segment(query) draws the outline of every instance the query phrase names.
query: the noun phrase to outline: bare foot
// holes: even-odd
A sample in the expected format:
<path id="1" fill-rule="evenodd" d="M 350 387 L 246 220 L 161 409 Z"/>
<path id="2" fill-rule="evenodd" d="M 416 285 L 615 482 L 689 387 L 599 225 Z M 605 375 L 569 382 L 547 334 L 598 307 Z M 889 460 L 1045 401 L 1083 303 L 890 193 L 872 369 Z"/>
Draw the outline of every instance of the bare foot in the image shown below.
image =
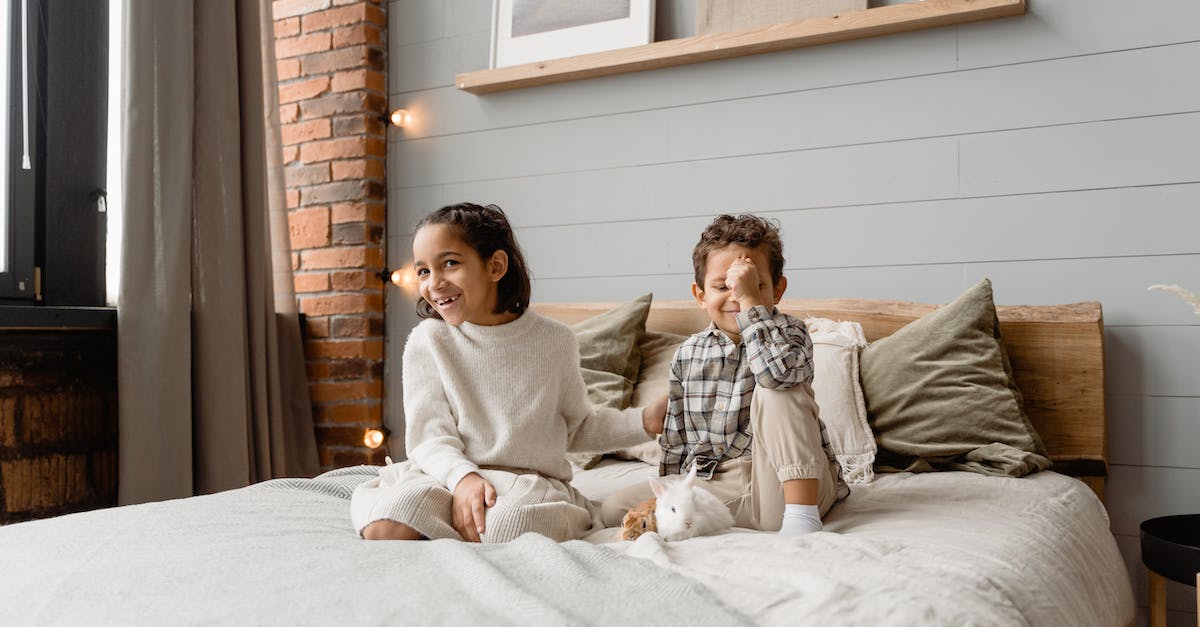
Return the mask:
<path id="1" fill-rule="evenodd" d="M 428 539 L 408 525 L 389 520 L 378 520 L 365 527 L 362 532 L 362 538 L 369 540 L 423 540 Z"/>

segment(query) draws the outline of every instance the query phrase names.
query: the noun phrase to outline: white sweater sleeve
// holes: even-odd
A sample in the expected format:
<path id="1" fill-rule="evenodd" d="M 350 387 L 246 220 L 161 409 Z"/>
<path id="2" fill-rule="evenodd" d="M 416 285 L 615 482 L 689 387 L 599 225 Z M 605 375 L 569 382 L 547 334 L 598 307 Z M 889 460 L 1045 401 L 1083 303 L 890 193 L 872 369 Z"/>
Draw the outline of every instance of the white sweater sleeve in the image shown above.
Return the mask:
<path id="1" fill-rule="evenodd" d="M 587 391 L 579 365 L 579 350 L 577 340 L 572 334 L 570 338 L 571 349 L 562 353 L 569 358 L 559 371 L 564 373 L 561 404 L 562 412 L 567 421 L 568 433 L 568 452 L 604 452 L 637 445 L 650 439 L 643 427 L 641 408 L 618 409 L 593 406 L 587 396 Z"/>
<path id="2" fill-rule="evenodd" d="M 409 336 L 402 358 L 404 400 L 406 427 L 406 446 L 409 458 L 425 473 L 452 491 L 463 477 L 480 469 L 464 455 L 464 447 L 440 377 L 428 336 L 428 327 L 418 325 Z"/>

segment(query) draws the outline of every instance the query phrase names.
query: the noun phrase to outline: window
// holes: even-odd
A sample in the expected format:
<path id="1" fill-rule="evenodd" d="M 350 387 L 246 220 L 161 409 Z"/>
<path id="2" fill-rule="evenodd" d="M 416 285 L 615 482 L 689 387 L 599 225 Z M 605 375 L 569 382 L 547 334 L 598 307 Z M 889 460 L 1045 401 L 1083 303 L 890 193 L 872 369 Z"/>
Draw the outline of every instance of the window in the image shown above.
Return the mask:
<path id="1" fill-rule="evenodd" d="M 3 169 L 0 175 L 0 284 L 0 298 L 32 299 L 34 295 L 34 214 L 30 210 L 34 201 L 35 181 L 31 157 L 37 138 L 31 117 L 37 110 L 29 106 L 32 98 L 31 82 L 37 78 L 37 57 L 31 58 L 25 52 L 33 44 L 28 37 L 28 19 L 22 12 L 21 1 L 1 0 L 5 4 L 0 10 L 0 22 L 4 35 L 0 55 L 0 76 L 3 87 L 0 96 L 4 113 L 0 121 L 3 155 L 0 159 Z"/>
<path id="2" fill-rule="evenodd" d="M 0 304 L 34 304 L 60 306 L 103 306 L 105 302 L 105 208 L 107 79 L 109 10 L 107 2 L 67 2 L 59 0 L 0 0 L 3 55 L 0 59 L 3 75 L 3 152 L 0 195 Z"/>
<path id="3" fill-rule="evenodd" d="M 121 53 L 122 47 L 115 42 L 123 42 L 122 0 L 109 0 L 109 38 L 108 67 L 107 162 L 109 166 L 107 170 L 106 199 L 107 236 L 106 241 L 106 284 L 107 304 L 116 307 L 120 283 L 120 248 L 123 229 L 123 182 L 121 178 L 122 131 L 121 117 L 123 112 L 121 98 L 121 80 L 123 73 Z"/>
<path id="4" fill-rule="evenodd" d="M 0 172 L 6 173 L 0 176 L 0 202 L 0 272 L 8 272 L 8 229 L 7 188 L 8 150 L 0 150 Z M 0 111 L 8 112 L 8 68 L 9 46 L 0 44 Z M 13 39 L 9 25 L 9 8 L 7 4 L 0 6 L 0 31 L 9 42 Z M 0 147 L 8 145 L 8 125 L 7 116 L 0 120 Z"/>

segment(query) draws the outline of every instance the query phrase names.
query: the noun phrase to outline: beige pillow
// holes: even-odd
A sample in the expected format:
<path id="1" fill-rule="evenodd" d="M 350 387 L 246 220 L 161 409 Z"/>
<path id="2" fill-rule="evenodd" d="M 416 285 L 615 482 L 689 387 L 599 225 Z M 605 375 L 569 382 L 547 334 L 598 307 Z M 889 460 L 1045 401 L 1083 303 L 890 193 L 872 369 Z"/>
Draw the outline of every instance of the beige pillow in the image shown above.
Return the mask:
<path id="1" fill-rule="evenodd" d="M 642 365 L 631 400 L 631 406 L 643 406 L 667 394 L 670 365 L 679 346 L 686 340 L 688 336 L 656 331 L 648 331 L 643 334 L 640 344 L 642 359 Z"/>
<path id="2" fill-rule="evenodd" d="M 1023 398 L 1015 383 L 993 303 L 991 283 L 986 278 L 952 301 L 863 349 L 861 357 L 861 376 L 872 430 L 877 440 L 877 471 L 905 471 L 966 470 L 986 474 L 1022 476 L 1051 466 L 1045 448 L 1022 407 Z"/>
<path id="3" fill-rule="evenodd" d="M 850 484 L 866 484 L 874 478 L 873 468 L 877 447 L 868 422 L 867 412 L 860 380 L 859 351 L 867 344 L 860 323 L 849 321 L 836 321 L 824 318 L 809 318 L 805 320 L 813 343 L 814 378 L 812 386 L 820 412 L 820 418 L 825 425 L 831 448 L 841 467 L 843 480 Z"/>
<path id="4" fill-rule="evenodd" d="M 648 331 L 644 333 L 640 343 L 642 362 L 641 368 L 631 400 L 631 406 L 640 407 L 647 405 L 668 393 L 670 365 L 679 346 L 687 336 L 661 332 Z M 642 444 L 613 452 L 612 455 L 620 459 L 639 460 L 657 466 L 661 459 L 663 450 L 656 439 Z"/>
<path id="5" fill-rule="evenodd" d="M 644 332 L 652 297 L 650 293 L 572 326 L 579 342 L 581 372 L 586 385 L 589 399 L 593 405 L 624 409 L 629 407 L 635 384 L 641 369 L 641 352 L 639 341 Z M 600 455 L 571 453 L 569 459 L 583 468 L 589 468 L 598 463 Z"/>

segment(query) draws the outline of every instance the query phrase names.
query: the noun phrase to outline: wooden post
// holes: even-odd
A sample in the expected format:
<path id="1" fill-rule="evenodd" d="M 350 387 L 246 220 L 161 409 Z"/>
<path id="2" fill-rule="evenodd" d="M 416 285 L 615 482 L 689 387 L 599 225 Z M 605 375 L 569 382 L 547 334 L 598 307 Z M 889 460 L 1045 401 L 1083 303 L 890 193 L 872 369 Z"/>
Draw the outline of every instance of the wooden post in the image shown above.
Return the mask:
<path id="1" fill-rule="evenodd" d="M 1163 576 L 1148 570 L 1149 580 L 1149 619 L 1150 627 L 1166 627 L 1166 582 Z"/>

